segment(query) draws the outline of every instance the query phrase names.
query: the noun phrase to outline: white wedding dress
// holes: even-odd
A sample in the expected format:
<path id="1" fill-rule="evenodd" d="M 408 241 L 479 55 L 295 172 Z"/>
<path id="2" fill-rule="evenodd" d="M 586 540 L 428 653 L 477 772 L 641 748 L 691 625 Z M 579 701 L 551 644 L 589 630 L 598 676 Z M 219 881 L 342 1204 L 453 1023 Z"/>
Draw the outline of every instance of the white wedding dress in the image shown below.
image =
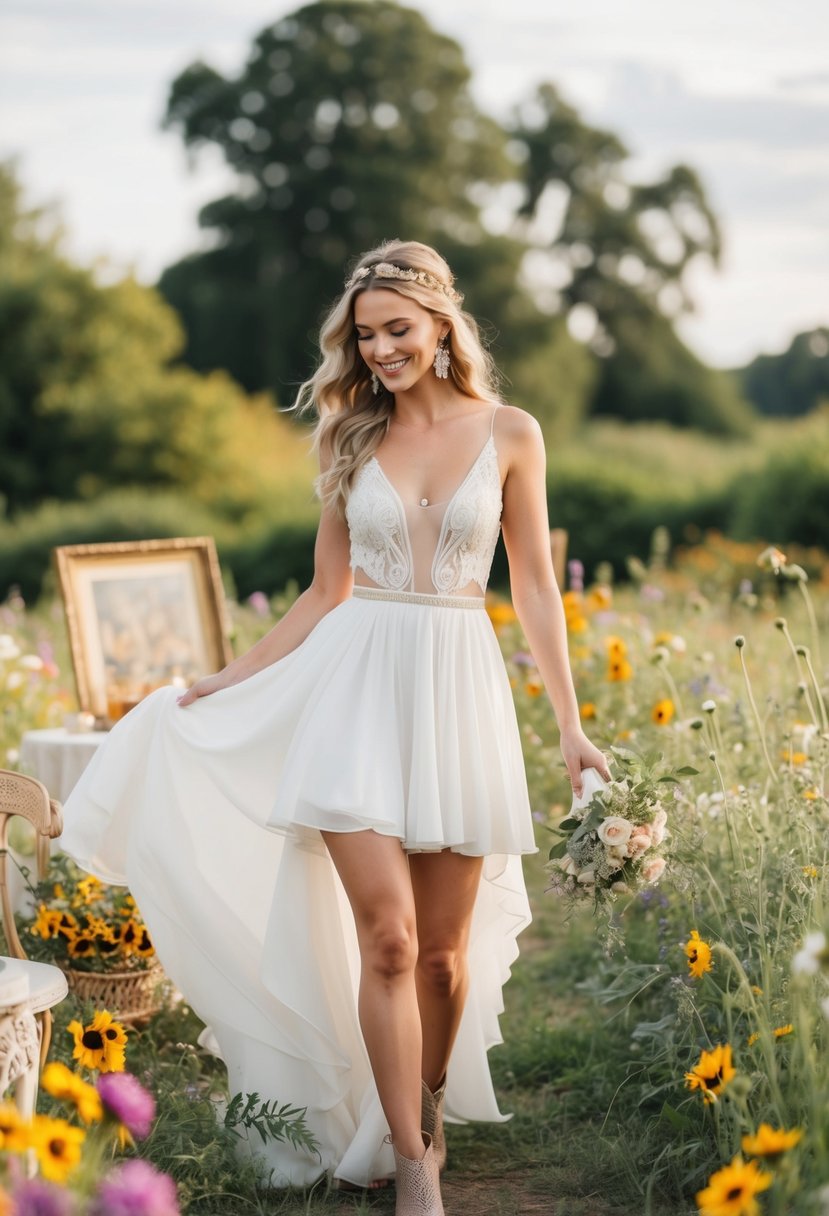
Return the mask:
<path id="1" fill-rule="evenodd" d="M 361 467 L 346 506 L 356 584 L 353 597 L 331 610 L 294 651 L 247 680 L 180 709 L 173 687 L 152 693 L 114 728 L 65 804 L 62 846 L 82 867 L 109 882 L 130 885 L 165 970 L 207 1027 L 201 1039 L 226 1062 L 230 1092 L 249 1092 L 307 1109 L 307 1122 L 320 1143 L 321 1158 L 250 1134 L 249 1148 L 264 1155 L 275 1185 L 308 1184 L 326 1170 L 359 1185 L 394 1173 L 394 1162 L 357 1018 L 359 958 L 351 910 L 318 830 L 373 830 L 400 838 L 408 851 L 450 849 L 485 857 L 469 947 L 471 986 L 448 1072 L 446 1108 L 450 1120 L 501 1120 L 488 1069 L 487 1050 L 499 1041 L 502 989 L 518 952 L 515 938 L 531 920 L 519 856 L 536 850 L 510 682 L 482 599 L 500 526 L 501 486 L 494 431 L 496 408 L 481 420 L 490 433 L 449 502 L 405 505 L 374 456 Z"/>

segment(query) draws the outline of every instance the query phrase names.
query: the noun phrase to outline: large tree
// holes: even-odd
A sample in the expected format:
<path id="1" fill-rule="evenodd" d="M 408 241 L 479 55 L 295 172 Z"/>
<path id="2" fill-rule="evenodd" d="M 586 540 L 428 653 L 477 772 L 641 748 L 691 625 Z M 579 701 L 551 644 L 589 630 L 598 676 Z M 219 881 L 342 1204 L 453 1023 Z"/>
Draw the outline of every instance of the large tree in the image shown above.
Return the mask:
<path id="1" fill-rule="evenodd" d="M 794 417 L 809 413 L 829 400 L 829 327 L 820 327 L 812 331 L 801 333 L 793 338 L 787 350 L 778 355 L 759 355 L 749 364 L 736 373 L 747 395 L 754 403 L 759 413 L 770 416 Z"/>
<path id="2" fill-rule="evenodd" d="M 384 238 L 399 236 L 435 243 L 451 256 L 454 247 L 474 248 L 478 256 L 470 261 L 481 282 L 487 274 L 513 285 L 522 248 L 509 240 L 488 238 L 469 192 L 470 183 L 504 181 L 512 172 L 501 128 L 478 109 L 469 90 L 470 72 L 458 43 L 435 32 L 419 12 L 385 1 L 327 0 L 308 5 L 259 33 L 242 72 L 228 79 L 202 62 L 189 65 L 172 84 L 165 121 L 192 148 L 208 142 L 218 145 L 239 175 L 238 192 L 204 207 L 199 222 L 214 234 L 218 247 L 172 266 L 162 277 L 160 288 L 182 314 L 188 334 L 187 358 L 197 367 L 224 365 L 248 388 L 271 386 L 282 397 L 309 372 L 321 309 L 340 289 L 347 259 Z M 503 294 L 481 296 L 495 328 L 502 329 Z"/>
<path id="3" fill-rule="evenodd" d="M 552 84 L 546 82 L 518 112 L 511 133 L 521 148 L 523 200 L 518 210 L 519 229 L 530 246 L 528 261 L 538 294 L 553 309 L 577 318 L 600 365 L 591 412 L 634 419 L 658 419 L 730 434 L 750 427 L 752 413 L 729 376 L 706 367 L 678 338 L 673 324 L 694 307 L 683 278 L 691 261 L 703 257 L 718 265 L 721 251 L 721 234 L 697 174 L 688 166 L 676 165 L 654 182 L 632 183 L 626 173 L 627 148 L 613 133 L 588 125 Z"/>

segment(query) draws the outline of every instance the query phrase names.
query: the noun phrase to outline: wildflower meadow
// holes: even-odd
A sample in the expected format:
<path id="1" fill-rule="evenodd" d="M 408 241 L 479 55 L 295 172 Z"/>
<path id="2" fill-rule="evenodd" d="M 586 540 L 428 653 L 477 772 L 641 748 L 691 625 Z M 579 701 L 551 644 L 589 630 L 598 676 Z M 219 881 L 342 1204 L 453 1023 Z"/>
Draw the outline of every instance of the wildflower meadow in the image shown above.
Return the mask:
<path id="1" fill-rule="evenodd" d="M 610 758 L 613 782 L 572 805 L 551 708 L 507 597 L 492 595 L 488 609 L 504 653 L 522 728 L 539 851 L 524 862 L 535 915 L 505 994 L 500 1043 L 490 1055 L 505 1124 L 449 1126 L 445 1202 L 454 1211 L 592 1216 L 826 1216 L 829 1211 L 829 798 L 829 694 L 829 566 L 823 553 L 733 544 L 717 534 L 674 553 L 661 529 L 654 535 L 650 561 L 629 563 L 630 582 L 618 587 L 601 564 L 588 580 L 578 560 L 570 563 L 564 598 L 574 676 L 586 730 Z M 306 1195 L 269 1186 L 239 1129 L 308 1143 L 301 1112 L 227 1092 L 222 1067 L 199 1043 L 200 1021 L 168 986 L 155 1014 L 134 1026 L 71 995 L 59 1008 L 35 1124 L 23 1128 L 9 1105 L 0 1113 L 0 1212 L 75 1214 L 392 1212 L 394 1193 L 343 1194 L 322 1181 Z M 0 766 L 17 767 L 21 733 L 30 726 L 59 725 L 75 704 L 60 611 L 46 600 L 33 609 L 15 595 L 0 607 Z M 18 923 L 29 954 L 103 970 L 119 948 L 137 969 L 149 967 L 153 945 L 130 899 L 75 880 L 58 858 L 52 888 L 38 887 Z M 296 590 L 271 600 L 262 594 L 230 605 L 238 649 L 251 643 L 286 609 Z M 19 865 L 27 871 L 27 841 L 16 840 Z M 24 1168 L 32 1153 L 39 1163 L 35 1179 Z"/>

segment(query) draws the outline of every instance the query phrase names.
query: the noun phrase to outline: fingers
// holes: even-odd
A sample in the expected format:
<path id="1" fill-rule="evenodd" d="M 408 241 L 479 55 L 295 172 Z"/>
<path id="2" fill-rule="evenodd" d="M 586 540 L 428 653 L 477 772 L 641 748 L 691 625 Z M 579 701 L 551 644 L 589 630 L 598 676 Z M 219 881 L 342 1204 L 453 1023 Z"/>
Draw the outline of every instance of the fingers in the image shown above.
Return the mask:
<path id="1" fill-rule="evenodd" d="M 571 784 L 573 792 L 576 797 L 580 797 L 583 790 L 583 782 L 580 768 L 577 768 L 568 766 L 568 774 Z"/>
<path id="2" fill-rule="evenodd" d="M 185 707 L 197 700 L 199 695 L 194 686 L 193 686 L 175 700 L 180 707 Z"/>

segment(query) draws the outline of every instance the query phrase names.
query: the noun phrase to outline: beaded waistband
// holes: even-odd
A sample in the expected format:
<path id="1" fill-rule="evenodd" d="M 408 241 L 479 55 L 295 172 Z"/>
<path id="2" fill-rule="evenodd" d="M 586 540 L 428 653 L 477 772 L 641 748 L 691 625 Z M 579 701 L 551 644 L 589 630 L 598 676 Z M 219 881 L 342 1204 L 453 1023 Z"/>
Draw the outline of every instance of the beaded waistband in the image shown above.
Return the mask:
<path id="1" fill-rule="evenodd" d="M 485 604 L 484 596 L 454 596 L 390 590 L 356 585 L 353 589 L 353 597 L 359 598 L 428 605 L 434 607 L 466 608 L 479 609 L 483 608 Z"/>

